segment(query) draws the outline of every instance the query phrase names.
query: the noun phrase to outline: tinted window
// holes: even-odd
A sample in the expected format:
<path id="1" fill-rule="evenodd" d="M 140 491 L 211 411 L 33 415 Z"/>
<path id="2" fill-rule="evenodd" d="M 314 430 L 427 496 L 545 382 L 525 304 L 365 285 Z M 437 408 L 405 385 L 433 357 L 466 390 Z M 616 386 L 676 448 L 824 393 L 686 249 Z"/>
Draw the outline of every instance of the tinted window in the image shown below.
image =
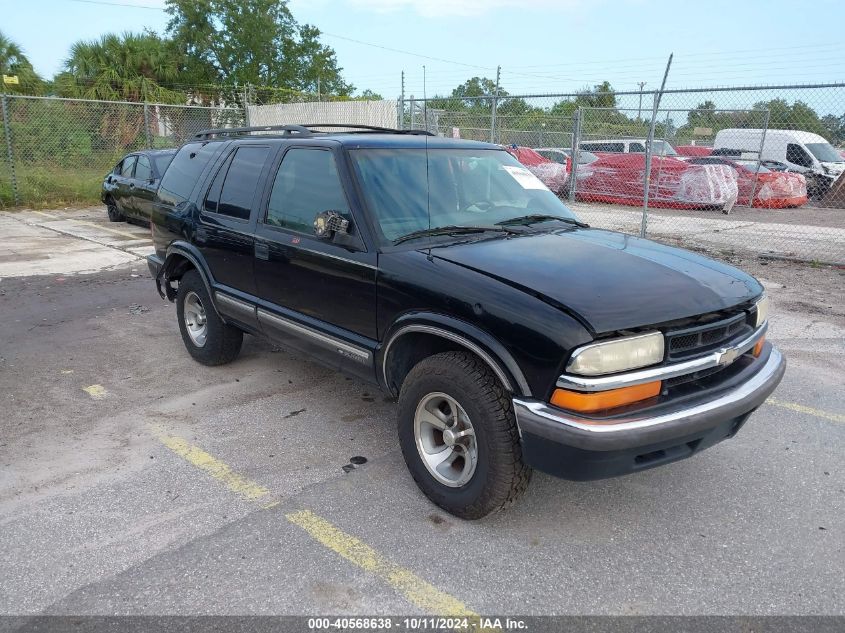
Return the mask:
<path id="1" fill-rule="evenodd" d="M 301 232 L 312 233 L 315 215 L 320 212 L 330 210 L 337 211 L 348 217 L 348 206 L 337 171 L 333 154 L 329 151 L 294 148 L 286 153 L 274 181 L 267 212 L 267 224 L 278 226 Z"/>
<path id="2" fill-rule="evenodd" d="M 624 152 L 624 143 L 583 143 L 579 146 L 583 149 L 594 152 L 615 152 L 619 153 Z"/>
<path id="3" fill-rule="evenodd" d="M 131 156 L 124 159 L 122 164 L 121 171 L 121 175 L 125 177 L 131 177 L 132 173 L 136 160 L 136 156 Z"/>
<path id="4" fill-rule="evenodd" d="M 234 157 L 234 152 L 227 157 L 218 171 L 208 191 L 203 205 L 204 209 L 210 212 L 217 213 L 224 180 Z"/>
<path id="5" fill-rule="evenodd" d="M 169 153 L 167 154 L 154 154 L 152 158 L 157 172 L 160 178 L 164 174 L 167 168 L 172 161 L 175 154 Z"/>
<path id="6" fill-rule="evenodd" d="M 269 152 L 269 148 L 265 147 L 241 146 L 226 161 L 219 171 L 209 190 L 205 205 L 208 210 L 242 220 L 249 220 L 253 199 L 257 190 L 262 168 Z"/>
<path id="7" fill-rule="evenodd" d="M 152 173 L 150 161 L 146 156 L 142 155 L 138 157 L 134 178 L 138 180 L 148 180 L 152 178 Z"/>
<path id="8" fill-rule="evenodd" d="M 159 188 L 158 197 L 162 202 L 175 206 L 188 200 L 203 170 L 219 148 L 219 143 L 191 143 L 182 147 L 167 170 Z"/>
<path id="9" fill-rule="evenodd" d="M 123 160 L 116 165 L 112 171 L 112 174 L 117 175 L 121 175 Z"/>
<path id="10" fill-rule="evenodd" d="M 799 144 L 787 144 L 786 161 L 805 167 L 812 167 L 813 163 L 812 159 L 804 149 Z"/>
<path id="11" fill-rule="evenodd" d="M 638 142 L 633 142 L 629 144 L 629 152 L 634 153 L 645 153 L 645 146 Z M 655 151 L 659 151 L 658 148 L 655 148 Z"/>

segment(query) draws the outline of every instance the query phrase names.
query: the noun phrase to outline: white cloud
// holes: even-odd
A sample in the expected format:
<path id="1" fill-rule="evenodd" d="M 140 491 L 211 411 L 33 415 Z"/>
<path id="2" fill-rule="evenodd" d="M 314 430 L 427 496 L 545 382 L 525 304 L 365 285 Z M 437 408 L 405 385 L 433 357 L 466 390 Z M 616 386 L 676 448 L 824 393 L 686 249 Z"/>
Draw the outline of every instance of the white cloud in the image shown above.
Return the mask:
<path id="1" fill-rule="evenodd" d="M 500 9 L 516 8 L 522 10 L 558 10 L 576 8 L 580 5 L 584 4 L 583 0 L 348 0 L 349 4 L 357 8 L 384 13 L 396 11 L 403 9 L 410 9 L 424 17 L 473 16 L 491 12 Z"/>

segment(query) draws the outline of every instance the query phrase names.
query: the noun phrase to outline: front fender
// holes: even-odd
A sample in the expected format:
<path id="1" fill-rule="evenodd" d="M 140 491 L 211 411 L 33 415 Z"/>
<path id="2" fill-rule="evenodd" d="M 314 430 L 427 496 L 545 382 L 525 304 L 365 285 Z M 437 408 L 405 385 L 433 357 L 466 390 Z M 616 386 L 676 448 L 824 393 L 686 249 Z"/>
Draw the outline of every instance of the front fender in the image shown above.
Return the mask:
<path id="1" fill-rule="evenodd" d="M 480 357 L 493 371 L 508 391 L 518 395 L 531 396 L 531 390 L 519 366 L 510 353 L 492 336 L 477 326 L 453 317 L 437 313 L 414 311 L 402 315 L 395 320 L 388 329 L 375 355 L 377 373 L 384 385 L 389 385 L 388 364 L 392 345 L 404 335 L 414 332 L 425 333 L 444 338 L 459 344 Z"/>

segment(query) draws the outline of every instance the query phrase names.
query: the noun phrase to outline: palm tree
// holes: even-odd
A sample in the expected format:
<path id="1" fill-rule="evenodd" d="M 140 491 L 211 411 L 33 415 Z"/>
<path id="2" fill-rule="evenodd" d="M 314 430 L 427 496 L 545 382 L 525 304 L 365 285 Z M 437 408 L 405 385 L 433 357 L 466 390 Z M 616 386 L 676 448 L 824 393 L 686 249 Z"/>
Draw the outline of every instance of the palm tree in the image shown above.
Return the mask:
<path id="1" fill-rule="evenodd" d="M 185 103 L 185 94 L 170 87 L 178 76 L 178 58 L 168 42 L 151 33 L 136 34 L 127 32 L 121 35 L 113 34 L 103 35 L 99 40 L 79 41 L 72 45 L 69 56 L 65 63 L 65 70 L 54 79 L 58 90 L 62 95 L 105 100 L 145 101 Z"/>
<path id="2" fill-rule="evenodd" d="M 31 94 L 38 94 L 43 90 L 44 82 L 40 76 L 36 73 L 20 46 L 0 32 L 0 75 L 18 76 L 19 84 L 6 84 L 0 85 L 0 92 L 4 91 Z"/>

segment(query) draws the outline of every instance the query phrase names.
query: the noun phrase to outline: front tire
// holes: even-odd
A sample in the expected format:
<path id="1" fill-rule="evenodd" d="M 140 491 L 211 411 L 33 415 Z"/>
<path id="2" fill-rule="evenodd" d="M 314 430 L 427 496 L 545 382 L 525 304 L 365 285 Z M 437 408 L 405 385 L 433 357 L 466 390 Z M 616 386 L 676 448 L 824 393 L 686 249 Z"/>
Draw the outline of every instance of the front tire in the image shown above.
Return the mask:
<path id="1" fill-rule="evenodd" d="M 213 307 L 210 296 L 202 279 L 196 270 L 190 270 L 183 275 L 179 282 L 176 300 L 179 325 L 185 347 L 194 359 L 204 365 L 213 366 L 225 364 L 233 361 L 239 354 L 242 345 L 243 331 L 222 321 Z"/>
<path id="2" fill-rule="evenodd" d="M 531 468 L 524 464 L 511 399 L 489 367 L 471 353 L 454 351 L 433 355 L 417 364 L 403 382 L 399 399 L 398 426 L 400 445 L 407 465 L 417 485 L 428 498 L 448 512 L 464 519 L 477 519 L 508 507 L 526 491 L 531 475 Z"/>

